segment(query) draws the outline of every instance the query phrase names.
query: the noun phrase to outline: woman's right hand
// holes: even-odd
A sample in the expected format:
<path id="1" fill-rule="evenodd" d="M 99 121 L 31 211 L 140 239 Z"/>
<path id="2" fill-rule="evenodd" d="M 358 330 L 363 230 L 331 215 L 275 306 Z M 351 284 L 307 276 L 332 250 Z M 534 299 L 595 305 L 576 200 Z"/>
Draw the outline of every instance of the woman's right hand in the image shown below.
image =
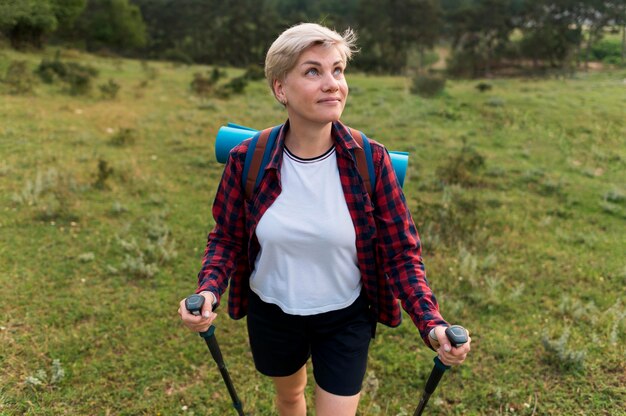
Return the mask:
<path id="1" fill-rule="evenodd" d="M 178 312 L 185 326 L 195 332 L 203 332 L 207 331 L 217 316 L 212 310 L 212 304 L 214 300 L 214 295 L 209 292 L 201 292 L 200 295 L 204 297 L 205 301 L 202 307 L 201 314 L 200 316 L 192 315 L 187 309 L 185 305 L 185 299 L 180 301 Z"/>

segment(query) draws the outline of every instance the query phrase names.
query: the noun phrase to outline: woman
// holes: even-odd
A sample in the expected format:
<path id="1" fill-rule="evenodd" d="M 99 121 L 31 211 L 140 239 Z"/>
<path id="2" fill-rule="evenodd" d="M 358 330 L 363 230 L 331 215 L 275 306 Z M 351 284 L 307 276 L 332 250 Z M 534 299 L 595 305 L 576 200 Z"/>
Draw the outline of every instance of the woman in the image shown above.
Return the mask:
<path id="1" fill-rule="evenodd" d="M 315 405 L 317 415 L 355 415 L 365 372 L 369 345 L 376 322 L 397 327 L 401 317 L 397 298 L 415 323 L 427 345 L 438 352 L 442 361 L 450 366 L 463 363 L 471 343 L 452 349 L 444 333 L 447 323 L 439 314 L 438 306 L 425 278 L 419 238 L 386 150 L 378 143 L 371 141 L 376 177 L 372 198 L 367 193 L 351 152 L 357 145 L 348 128 L 339 122 L 349 93 L 344 71 L 354 51 L 355 34 L 349 30 L 342 35 L 316 24 L 301 24 L 285 31 L 274 42 L 267 53 L 265 72 L 274 96 L 287 109 L 288 121 L 282 126 L 264 176 L 250 200 L 245 199 L 242 173 L 249 141 L 245 141 L 231 151 L 213 206 L 216 227 L 209 235 L 197 292 L 206 298 L 202 316 L 189 315 L 181 301 L 179 313 L 186 326 L 195 331 L 205 331 L 217 316 L 213 312 L 229 282 L 229 314 L 236 320 L 246 315 L 251 348 L 256 368 L 263 374 L 272 378 L 276 389 L 276 405 L 280 415 L 304 415 L 306 411 L 304 392 L 307 381 L 306 363 L 311 356 L 316 384 Z"/>

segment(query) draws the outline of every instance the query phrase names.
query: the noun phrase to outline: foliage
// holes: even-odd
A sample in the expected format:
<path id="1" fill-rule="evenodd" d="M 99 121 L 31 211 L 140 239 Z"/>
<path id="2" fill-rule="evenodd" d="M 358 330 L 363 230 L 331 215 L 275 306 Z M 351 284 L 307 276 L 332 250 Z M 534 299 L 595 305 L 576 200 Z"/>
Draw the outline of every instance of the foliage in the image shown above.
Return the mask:
<path id="1" fill-rule="evenodd" d="M 360 3 L 356 15 L 359 31 L 361 49 L 364 53 L 355 57 L 355 65 L 369 71 L 400 73 L 406 66 L 408 56 L 411 50 L 415 48 L 421 51 L 432 48 L 440 35 L 442 23 L 442 15 L 439 2 L 434 0 L 408 0 L 400 2 L 389 0 L 365 0 Z M 419 13 L 414 12 L 419 9 Z"/>
<path id="2" fill-rule="evenodd" d="M 67 173 L 58 171 L 57 169 L 51 168 L 44 172 L 38 171 L 34 180 L 27 180 L 20 191 L 13 194 L 12 198 L 13 202 L 21 206 L 28 207 L 32 207 L 36 210 L 35 217 L 44 221 L 75 221 L 79 218 L 74 211 L 74 204 L 76 199 L 75 194 L 77 190 L 77 184 L 73 176 Z"/>
<path id="3" fill-rule="evenodd" d="M 144 221 L 145 233 L 145 238 L 138 240 L 134 237 L 128 239 L 118 238 L 118 242 L 125 252 L 124 259 L 119 268 L 119 272 L 127 275 L 132 278 L 145 279 L 153 278 L 158 272 L 161 266 L 168 263 L 177 257 L 176 246 L 175 242 L 171 237 L 171 232 L 169 228 L 165 223 L 163 214 L 157 214 L 151 216 Z"/>
<path id="4" fill-rule="evenodd" d="M 244 75 L 245 78 L 251 81 L 261 80 L 265 79 L 265 76 L 264 69 L 261 65 L 252 64 L 248 66 Z"/>
<path id="5" fill-rule="evenodd" d="M 584 365 L 586 354 L 585 350 L 573 350 L 567 346 L 570 335 L 570 330 L 565 330 L 559 339 L 551 340 L 546 333 L 542 337 L 542 345 L 544 346 L 547 357 L 546 358 L 548 362 L 566 371 L 581 371 L 584 369 Z"/>
<path id="6" fill-rule="evenodd" d="M 485 82 L 481 82 L 477 84 L 476 84 L 475 88 L 480 92 L 484 92 L 488 91 L 492 89 L 492 84 Z"/>
<path id="7" fill-rule="evenodd" d="M 45 83 L 53 83 L 58 79 L 64 82 L 68 88 L 68 92 L 72 95 L 83 95 L 88 94 L 91 90 L 93 78 L 98 76 L 98 70 L 93 67 L 74 62 L 67 62 L 61 61 L 59 52 L 57 52 L 54 60 L 50 60 L 44 57 L 35 71 L 35 72 Z"/>
<path id="8" fill-rule="evenodd" d="M 108 83 L 101 84 L 98 86 L 101 92 L 102 97 L 106 99 L 115 99 L 121 87 L 115 80 L 109 79 Z"/>
<path id="9" fill-rule="evenodd" d="M 126 0 L 102 0 L 88 2 L 87 6 L 77 23 L 81 37 L 85 40 L 88 48 L 92 50 L 108 47 L 121 51 L 137 49 L 144 46 L 147 41 L 145 24 L 139 7 Z"/>
<path id="10" fill-rule="evenodd" d="M 53 359 L 49 377 L 45 369 L 40 369 L 33 375 L 29 376 L 25 378 L 24 383 L 28 386 L 35 388 L 54 387 L 58 385 L 65 377 L 65 371 L 62 366 L 59 359 Z"/>
<path id="11" fill-rule="evenodd" d="M 201 97 L 204 98 L 208 97 L 213 91 L 217 80 L 215 76 L 208 76 L 199 72 L 194 73 L 194 78 L 190 84 L 190 88 L 192 92 Z M 216 74 L 215 69 L 212 74 Z"/>
<path id="12" fill-rule="evenodd" d="M 131 128 L 121 128 L 112 136 L 109 142 L 112 145 L 121 147 L 131 145 L 135 143 L 137 139 L 138 134 L 136 130 Z"/>
<path id="13" fill-rule="evenodd" d="M 7 0 L 0 0 L 0 29 L 10 40 L 13 47 L 17 49 L 22 49 L 29 45 L 42 48 L 45 36 L 60 27 L 71 27 L 77 17 L 85 7 L 86 0 L 21 0 L 17 1 Z"/>
<path id="14" fill-rule="evenodd" d="M 8 87 L 8 92 L 11 94 L 19 95 L 32 93 L 35 81 L 29 68 L 28 67 L 28 62 L 24 60 L 17 60 L 15 61 L 11 61 L 7 69 L 5 77 L 3 81 Z"/>
<path id="15" fill-rule="evenodd" d="M 446 185 L 455 184 L 463 186 L 474 186 L 479 183 L 478 174 L 485 166 L 485 158 L 472 146 L 468 144 L 465 138 L 463 138 L 463 145 L 459 150 L 450 154 L 447 158 L 445 163 L 437 169 L 437 175 L 440 181 Z"/>
<path id="16" fill-rule="evenodd" d="M 112 167 L 111 168 L 106 160 L 100 159 L 98 162 L 98 169 L 95 181 L 93 185 L 96 189 L 104 190 L 105 189 L 109 189 L 109 185 L 107 183 L 108 178 L 111 176 L 114 171 Z"/>
<path id="17" fill-rule="evenodd" d="M 591 48 L 591 59 L 599 61 L 612 61 L 616 63 L 621 60 L 622 52 L 622 46 L 620 42 L 613 40 L 606 39 L 594 44 Z"/>
<path id="18" fill-rule="evenodd" d="M 411 93 L 416 94 L 423 97 L 428 98 L 434 97 L 442 93 L 445 87 L 446 79 L 442 76 L 419 73 L 414 76 L 412 85 L 411 89 Z"/>

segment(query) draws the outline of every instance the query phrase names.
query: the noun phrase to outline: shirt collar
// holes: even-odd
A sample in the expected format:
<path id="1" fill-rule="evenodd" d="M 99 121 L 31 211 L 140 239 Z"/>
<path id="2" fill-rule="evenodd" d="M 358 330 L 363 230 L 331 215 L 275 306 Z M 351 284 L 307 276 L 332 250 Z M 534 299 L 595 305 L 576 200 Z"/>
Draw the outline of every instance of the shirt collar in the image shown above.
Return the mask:
<path id="1" fill-rule="evenodd" d="M 352 136 L 349 129 L 344 124 L 338 121 L 332 123 L 331 134 L 337 146 L 338 154 L 346 154 L 354 149 L 360 148 L 360 146 Z M 287 120 L 281 127 L 278 135 L 276 139 L 276 143 L 274 147 L 273 152 L 265 169 L 279 169 L 282 162 L 284 147 L 284 142 L 286 134 L 289 129 L 289 120 Z"/>

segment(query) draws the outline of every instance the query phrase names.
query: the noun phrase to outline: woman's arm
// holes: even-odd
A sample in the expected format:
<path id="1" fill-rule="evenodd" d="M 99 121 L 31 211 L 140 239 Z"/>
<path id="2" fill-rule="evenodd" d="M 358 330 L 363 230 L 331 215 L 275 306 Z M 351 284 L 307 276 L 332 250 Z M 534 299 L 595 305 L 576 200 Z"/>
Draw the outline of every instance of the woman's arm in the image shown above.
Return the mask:
<path id="1" fill-rule="evenodd" d="M 379 264 L 388 278 L 394 294 L 401 302 L 402 306 L 410 316 L 418 329 L 425 343 L 429 346 L 428 334 L 431 329 L 439 325 L 449 326 L 440 314 L 436 299 L 428 284 L 421 255 L 421 242 L 401 188 L 392 165 L 390 156 L 384 147 L 377 144 L 373 146 L 376 171 L 376 186 L 374 194 L 375 218 L 377 230 L 377 256 L 379 260 Z"/>
<path id="2" fill-rule="evenodd" d="M 242 185 L 242 172 L 249 141 L 245 141 L 231 150 L 214 201 L 212 211 L 215 222 L 215 226 L 209 234 L 200 272 L 198 276 L 198 288 L 196 292 L 209 291 L 214 295 L 218 304 L 222 294 L 228 286 L 228 280 L 237 267 L 237 260 L 243 255 L 248 254 L 242 252 L 246 250 L 245 211 L 245 197 Z"/>

